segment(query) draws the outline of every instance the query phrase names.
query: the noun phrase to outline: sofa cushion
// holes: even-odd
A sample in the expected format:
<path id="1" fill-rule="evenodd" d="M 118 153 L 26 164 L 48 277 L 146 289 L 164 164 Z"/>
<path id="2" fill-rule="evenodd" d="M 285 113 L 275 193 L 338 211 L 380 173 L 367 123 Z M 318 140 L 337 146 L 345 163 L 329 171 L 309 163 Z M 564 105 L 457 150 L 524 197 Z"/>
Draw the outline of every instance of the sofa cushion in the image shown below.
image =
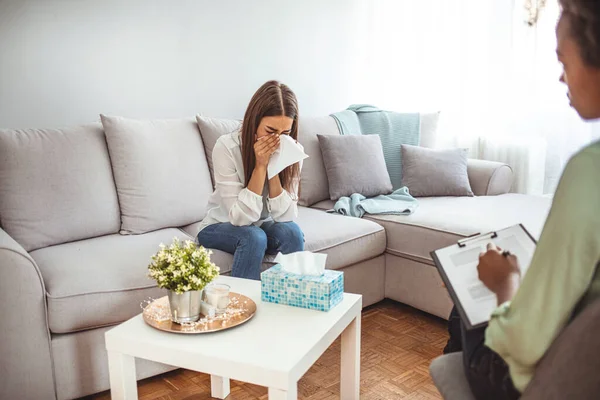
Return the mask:
<path id="1" fill-rule="evenodd" d="M 47 246 L 118 232 L 120 221 L 118 201 L 102 124 L 97 123 L 62 129 L 44 129 L 0 130 L 0 226 L 28 251 Z"/>
<path id="2" fill-rule="evenodd" d="M 329 200 L 324 200 L 316 203 L 311 206 L 310 208 L 326 211 L 327 210 L 333 210 L 336 202 L 336 201 Z"/>
<path id="3" fill-rule="evenodd" d="M 121 234 L 138 234 L 168 227 L 176 227 L 189 224 L 202 219 L 205 215 L 209 197 L 213 190 L 208 167 L 201 138 L 196 121 L 192 119 L 160 120 L 136 120 L 119 117 L 110 117 L 102 115 L 101 119 L 105 129 L 121 210 Z"/>
<path id="4" fill-rule="evenodd" d="M 329 185 L 317 135 L 340 135 L 335 119 L 329 116 L 314 118 L 300 118 L 298 140 L 304 148 L 304 152 L 310 157 L 303 161 L 299 198 L 299 205 L 308 206 L 323 200 L 329 199 Z"/>
<path id="5" fill-rule="evenodd" d="M 328 254 L 326 267 L 330 269 L 336 269 L 354 264 L 381 255 L 385 250 L 386 240 L 385 233 L 380 225 L 368 220 L 329 214 L 313 208 L 299 207 L 299 215 L 296 221 L 305 235 L 305 249 L 309 251 L 324 253 Z M 221 268 L 221 273 L 229 273 L 233 259 L 231 255 L 214 249 L 213 261 Z M 191 236 L 196 236 L 200 227 L 200 222 L 181 228 Z M 272 262 L 274 257 L 267 255 L 263 269 L 269 266 Z"/>
<path id="6" fill-rule="evenodd" d="M 159 298 L 167 293 L 158 288 L 153 280 L 147 277 L 147 267 L 153 254 L 159 250 L 159 243 L 170 243 L 174 237 L 187 240 L 194 240 L 179 229 L 165 229 L 146 234 L 125 236 L 116 234 L 43 248 L 32 252 L 31 255 L 38 265 L 45 283 L 47 295 L 49 327 L 52 333 L 66 333 L 119 323 L 141 312 L 140 302 L 149 298 Z"/>
<path id="7" fill-rule="evenodd" d="M 430 255 L 431 251 L 451 245 L 460 239 L 478 233 L 484 233 L 521 223 L 526 227 L 535 238 L 539 237 L 552 201 L 546 197 L 517 194 L 505 194 L 496 196 L 466 197 L 440 197 L 418 198 L 419 206 L 413 214 L 408 216 L 390 215 L 370 215 L 366 217 L 385 227 L 387 238 L 387 252 L 396 255 L 433 265 Z M 313 207 L 321 209 L 332 209 L 334 201 L 316 203 Z"/>
<path id="8" fill-rule="evenodd" d="M 215 145 L 220 136 L 231 133 L 241 128 L 241 120 L 227 119 L 213 118 L 200 115 L 196 115 L 196 119 L 202 138 L 206 156 L 212 180 L 214 183 L 214 178 L 212 154 Z"/>
<path id="9" fill-rule="evenodd" d="M 299 206 L 299 217 L 296 221 L 304 233 L 306 242 L 305 250 L 328 254 L 326 267 L 330 269 L 339 269 L 375 257 L 384 253 L 386 246 L 386 236 L 381 226 L 368 220 L 329 214 L 319 210 Z"/>
<path id="10" fill-rule="evenodd" d="M 357 193 L 369 197 L 391 193 L 393 188 L 386 164 L 381 139 L 378 135 L 348 135 L 342 136 L 318 135 L 329 184 L 330 199 L 334 200 Z"/>
<path id="11" fill-rule="evenodd" d="M 463 148 L 441 149 L 432 149 L 416 146 L 402 145 L 401 149 L 402 157 L 402 185 L 408 187 L 410 194 L 416 197 L 445 196 L 473 196 L 467 171 L 467 156 L 468 150 Z"/>

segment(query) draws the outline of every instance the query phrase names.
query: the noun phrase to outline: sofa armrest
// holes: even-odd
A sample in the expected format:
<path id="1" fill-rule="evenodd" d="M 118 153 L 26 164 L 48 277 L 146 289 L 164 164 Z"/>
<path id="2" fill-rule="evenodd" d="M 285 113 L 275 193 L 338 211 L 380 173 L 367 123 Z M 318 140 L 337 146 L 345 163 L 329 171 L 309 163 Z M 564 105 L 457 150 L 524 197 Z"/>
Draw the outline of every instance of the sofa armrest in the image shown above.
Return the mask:
<path id="1" fill-rule="evenodd" d="M 512 168 L 508 165 L 503 163 L 491 161 L 474 159 L 469 159 L 467 167 L 468 176 L 473 193 L 477 196 L 499 195 L 500 194 L 508 193 L 513 183 L 513 173 Z"/>
<path id="2" fill-rule="evenodd" d="M 48 323 L 44 282 L 38 266 L 28 253 L 14 240 L 4 230 L 0 229 L 0 313 L 2 320 L 0 328 L 0 395 L 2 399 L 16 398 L 29 399 L 56 399 Z"/>

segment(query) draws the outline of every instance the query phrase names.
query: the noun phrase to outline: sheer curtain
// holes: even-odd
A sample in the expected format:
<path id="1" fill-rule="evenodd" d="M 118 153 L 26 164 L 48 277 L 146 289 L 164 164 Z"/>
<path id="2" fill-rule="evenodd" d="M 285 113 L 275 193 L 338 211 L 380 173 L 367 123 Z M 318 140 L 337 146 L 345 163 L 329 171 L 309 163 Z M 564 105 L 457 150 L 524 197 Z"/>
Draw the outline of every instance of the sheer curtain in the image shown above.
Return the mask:
<path id="1" fill-rule="evenodd" d="M 361 100 L 389 109 L 407 111 L 442 111 L 437 146 L 468 146 L 472 157 L 508 162 L 513 168 L 516 176 L 514 191 L 535 194 L 553 193 L 566 161 L 573 153 L 599 135 L 598 125 L 583 123 L 568 105 L 565 88 L 558 80 L 561 69 L 555 54 L 556 41 L 554 31 L 559 12 L 557 0 L 548 0 L 535 26 L 528 26 L 524 0 L 376 0 L 365 3 L 365 11 L 369 17 L 364 40 L 359 45 L 366 56 L 361 67 L 366 76 L 359 89 Z"/>

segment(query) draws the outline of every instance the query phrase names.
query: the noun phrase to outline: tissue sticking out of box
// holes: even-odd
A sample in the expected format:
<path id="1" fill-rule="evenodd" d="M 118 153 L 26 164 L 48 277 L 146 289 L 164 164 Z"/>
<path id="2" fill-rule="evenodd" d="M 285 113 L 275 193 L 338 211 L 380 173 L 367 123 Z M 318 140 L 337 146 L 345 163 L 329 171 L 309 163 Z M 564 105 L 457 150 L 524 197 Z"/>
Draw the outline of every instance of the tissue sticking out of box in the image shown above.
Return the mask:
<path id="1" fill-rule="evenodd" d="M 325 254 L 314 253 L 309 251 L 302 251 L 284 255 L 283 253 L 278 253 L 274 261 L 280 264 L 284 272 L 295 274 L 313 276 L 320 276 L 324 274 L 327 255 Z"/>

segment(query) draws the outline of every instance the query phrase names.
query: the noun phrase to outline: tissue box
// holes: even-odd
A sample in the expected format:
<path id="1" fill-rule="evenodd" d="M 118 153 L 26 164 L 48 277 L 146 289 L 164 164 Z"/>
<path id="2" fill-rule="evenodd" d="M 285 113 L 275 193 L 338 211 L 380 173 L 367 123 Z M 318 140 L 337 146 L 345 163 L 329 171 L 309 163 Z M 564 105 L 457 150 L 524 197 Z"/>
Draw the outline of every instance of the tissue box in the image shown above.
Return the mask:
<path id="1" fill-rule="evenodd" d="M 344 286 L 343 279 L 343 271 L 326 270 L 322 276 L 313 276 L 292 274 L 282 271 L 281 265 L 278 264 L 261 273 L 261 283 L 262 301 L 311 309 L 323 311 L 328 311 L 336 305 L 340 303 L 343 297 Z"/>

